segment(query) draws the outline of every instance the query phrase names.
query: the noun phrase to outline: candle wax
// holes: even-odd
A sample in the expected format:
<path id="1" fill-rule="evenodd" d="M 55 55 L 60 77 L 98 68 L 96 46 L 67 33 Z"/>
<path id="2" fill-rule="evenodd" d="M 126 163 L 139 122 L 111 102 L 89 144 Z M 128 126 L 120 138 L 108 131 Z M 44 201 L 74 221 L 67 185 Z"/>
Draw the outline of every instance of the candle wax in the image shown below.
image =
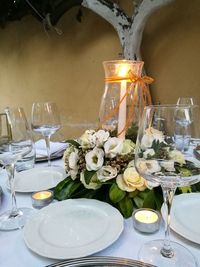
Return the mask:
<path id="1" fill-rule="evenodd" d="M 145 223 L 155 223 L 159 219 L 157 214 L 155 212 L 147 210 L 142 210 L 135 213 L 135 219 L 140 222 Z"/>
<path id="2" fill-rule="evenodd" d="M 34 196 L 31 196 L 35 199 L 40 199 L 38 200 L 45 199 L 46 199 L 52 196 L 52 193 L 48 191 L 40 191 L 42 192 L 38 192 L 32 195 Z"/>

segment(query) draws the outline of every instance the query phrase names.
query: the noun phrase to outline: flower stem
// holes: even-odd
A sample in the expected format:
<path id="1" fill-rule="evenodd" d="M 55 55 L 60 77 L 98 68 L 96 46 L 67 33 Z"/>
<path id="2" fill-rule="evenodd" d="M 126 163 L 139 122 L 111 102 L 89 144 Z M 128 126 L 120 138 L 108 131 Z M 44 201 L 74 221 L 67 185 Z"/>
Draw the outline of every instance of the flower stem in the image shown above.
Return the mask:
<path id="1" fill-rule="evenodd" d="M 165 224 L 165 237 L 163 247 L 160 252 L 164 257 L 171 258 L 174 256 L 174 252 L 171 246 L 170 241 L 170 214 L 172 202 L 174 196 L 175 190 L 176 192 L 176 187 L 174 187 L 170 188 L 164 185 L 160 186 L 162 187 L 164 202 L 164 213 L 163 217 Z"/>

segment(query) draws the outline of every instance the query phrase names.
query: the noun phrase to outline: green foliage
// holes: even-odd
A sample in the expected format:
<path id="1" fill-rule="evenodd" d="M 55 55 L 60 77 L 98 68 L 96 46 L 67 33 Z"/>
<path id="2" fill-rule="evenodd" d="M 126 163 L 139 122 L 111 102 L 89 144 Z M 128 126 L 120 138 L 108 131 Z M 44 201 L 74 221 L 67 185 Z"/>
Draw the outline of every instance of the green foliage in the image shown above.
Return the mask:
<path id="1" fill-rule="evenodd" d="M 84 175 L 85 180 L 86 184 L 89 184 L 91 180 L 96 173 L 95 171 L 91 171 L 85 170 Z"/>
<path id="2" fill-rule="evenodd" d="M 158 211 L 161 207 L 163 201 L 162 196 L 162 192 L 160 187 L 155 188 L 151 190 L 146 189 L 146 190 L 141 192 L 137 190 L 130 192 L 126 192 L 120 189 L 116 183 L 114 179 L 104 183 L 103 182 L 101 187 L 95 190 L 91 189 L 86 189 L 79 179 L 72 180 L 71 177 L 67 177 L 56 186 L 54 190 L 54 198 L 60 201 L 65 199 L 74 198 L 91 198 L 106 202 L 112 205 L 118 209 L 122 214 L 126 218 L 131 217 L 132 213 L 135 208 L 144 208 L 142 207 L 157 209 Z M 88 173 L 94 173 L 89 171 L 88 171 Z"/>
<path id="3" fill-rule="evenodd" d="M 125 197 L 126 193 L 126 192 L 121 190 L 117 185 L 116 183 L 113 183 L 111 187 L 110 186 L 109 195 L 110 199 L 113 203 L 117 203 L 119 202 Z"/>
<path id="4" fill-rule="evenodd" d="M 81 147 L 80 146 L 80 144 L 74 140 L 66 140 L 66 143 L 68 143 L 72 145 L 77 148 Z"/>
<path id="5" fill-rule="evenodd" d="M 137 127 L 136 123 L 132 123 L 132 124 L 128 129 L 126 133 L 126 139 L 129 139 L 132 140 L 135 144 L 136 142 L 138 130 L 138 125 Z"/>
<path id="6" fill-rule="evenodd" d="M 127 196 L 125 197 L 118 203 L 118 207 L 120 211 L 124 217 L 124 218 L 128 218 L 132 215 L 134 206 L 133 207 L 133 203 L 132 199 Z"/>

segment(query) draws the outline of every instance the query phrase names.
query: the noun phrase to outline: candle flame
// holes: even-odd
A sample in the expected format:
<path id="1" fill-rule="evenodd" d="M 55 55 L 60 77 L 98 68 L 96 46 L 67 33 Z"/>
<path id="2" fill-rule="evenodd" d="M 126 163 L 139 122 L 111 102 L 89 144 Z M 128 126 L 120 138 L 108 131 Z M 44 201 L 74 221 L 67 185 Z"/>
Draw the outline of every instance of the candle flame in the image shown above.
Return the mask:
<path id="1" fill-rule="evenodd" d="M 48 191 L 41 191 L 43 192 L 38 192 L 33 195 L 32 197 L 35 199 L 41 199 L 39 200 L 43 199 L 46 199 L 50 197 L 51 197 L 52 193 Z"/>
<path id="2" fill-rule="evenodd" d="M 129 69 L 130 69 L 128 64 L 123 64 L 123 63 L 119 65 L 118 76 L 121 77 L 126 77 L 128 73 Z"/>
<path id="3" fill-rule="evenodd" d="M 155 223 L 159 219 L 157 214 L 155 212 L 148 210 L 142 210 L 135 213 L 135 219 L 139 221 L 140 222 L 149 224 L 147 223 Z"/>

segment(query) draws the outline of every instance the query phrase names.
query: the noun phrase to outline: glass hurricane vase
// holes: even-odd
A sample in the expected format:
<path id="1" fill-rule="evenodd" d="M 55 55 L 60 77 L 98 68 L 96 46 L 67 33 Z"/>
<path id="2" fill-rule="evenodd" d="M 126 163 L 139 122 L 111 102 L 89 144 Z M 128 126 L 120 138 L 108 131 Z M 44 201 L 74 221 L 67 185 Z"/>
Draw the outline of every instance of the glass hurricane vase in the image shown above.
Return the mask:
<path id="1" fill-rule="evenodd" d="M 131 139 L 135 141 L 137 133 L 138 124 L 145 105 L 151 104 L 151 98 L 148 89 L 144 91 L 142 86 L 138 81 L 141 76 L 143 64 L 143 61 L 123 60 L 115 60 L 113 61 L 107 61 L 103 62 L 105 73 L 105 89 L 102 97 L 99 114 L 100 127 L 111 132 L 113 136 L 117 136 L 124 139 L 125 137 Z"/>

